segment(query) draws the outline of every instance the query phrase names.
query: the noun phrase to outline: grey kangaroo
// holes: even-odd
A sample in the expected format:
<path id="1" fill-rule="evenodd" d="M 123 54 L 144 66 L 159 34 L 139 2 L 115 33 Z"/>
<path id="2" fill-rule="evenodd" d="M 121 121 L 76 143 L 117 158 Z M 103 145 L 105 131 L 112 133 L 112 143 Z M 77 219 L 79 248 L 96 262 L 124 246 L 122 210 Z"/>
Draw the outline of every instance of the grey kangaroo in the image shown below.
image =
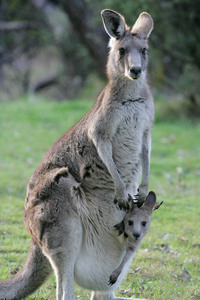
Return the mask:
<path id="1" fill-rule="evenodd" d="M 138 202 L 133 204 L 131 208 L 127 213 L 123 221 L 115 226 L 119 236 L 123 233 L 126 240 L 125 249 L 125 254 L 120 264 L 112 273 L 109 279 L 109 283 L 112 285 L 116 282 L 123 269 L 125 265 L 137 250 L 143 238 L 147 233 L 149 229 L 151 218 L 152 212 L 160 207 L 163 202 L 156 203 L 156 196 L 154 192 L 150 192 L 147 197 L 143 205 L 140 205 Z"/>
<path id="2" fill-rule="evenodd" d="M 124 219 L 126 212 L 134 198 L 141 202 L 145 200 L 148 192 L 151 140 L 151 129 L 153 124 L 154 112 L 153 100 L 146 79 L 146 72 L 148 61 L 148 38 L 153 28 L 153 22 L 151 16 L 145 12 L 140 15 L 132 28 L 127 26 L 123 17 L 118 13 L 107 9 L 102 11 L 102 18 L 105 29 L 111 39 L 109 44 L 110 50 L 107 65 L 108 83 L 89 112 L 76 124 L 52 145 L 33 174 L 28 184 L 25 204 L 24 223 L 32 238 L 29 254 L 24 266 L 16 275 L 0 282 L 0 298 L 13 299 L 23 298 L 34 292 L 47 278 L 54 271 L 56 276 L 58 300 L 74 300 L 74 281 L 83 288 L 92 290 L 91 300 L 105 300 L 124 299 L 114 297 L 114 292 L 124 277 L 131 260 L 125 265 L 115 284 L 109 286 L 108 279 L 113 270 L 120 264 L 123 258 L 125 241 L 119 238 L 114 228 L 115 224 L 119 223 Z M 142 170 L 141 184 L 137 184 Z"/>

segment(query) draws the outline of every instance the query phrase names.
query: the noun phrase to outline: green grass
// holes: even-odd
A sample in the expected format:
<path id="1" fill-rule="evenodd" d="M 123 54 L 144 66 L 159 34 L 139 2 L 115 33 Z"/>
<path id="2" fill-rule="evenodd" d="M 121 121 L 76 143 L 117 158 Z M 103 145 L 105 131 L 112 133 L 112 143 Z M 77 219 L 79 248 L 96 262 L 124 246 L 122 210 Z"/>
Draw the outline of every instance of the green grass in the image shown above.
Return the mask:
<path id="1" fill-rule="evenodd" d="M 152 146 L 150 188 L 156 192 L 159 201 L 164 200 L 164 204 L 159 210 L 154 212 L 150 229 L 134 259 L 129 272 L 126 278 L 116 294 L 125 297 L 138 297 L 154 300 L 185 299 L 200 299 L 200 207 L 199 203 L 200 185 L 200 124 L 191 122 L 187 119 L 162 121 L 158 117 L 152 132 Z M 0 103 L 0 271 L 0 279 L 8 278 L 15 268 L 23 266 L 29 248 L 30 238 L 23 225 L 23 206 L 27 181 L 39 163 L 42 156 L 54 141 L 85 114 L 91 106 L 91 102 L 78 101 L 59 103 L 44 101 L 29 102 L 25 99 L 7 103 Z M 55 277 L 53 276 L 36 293 L 26 299 L 55 299 Z M 83 290 L 76 286 L 76 293 L 77 299 L 89 299 L 90 292 Z M 186 276 L 184 269 L 189 272 L 191 279 Z"/>

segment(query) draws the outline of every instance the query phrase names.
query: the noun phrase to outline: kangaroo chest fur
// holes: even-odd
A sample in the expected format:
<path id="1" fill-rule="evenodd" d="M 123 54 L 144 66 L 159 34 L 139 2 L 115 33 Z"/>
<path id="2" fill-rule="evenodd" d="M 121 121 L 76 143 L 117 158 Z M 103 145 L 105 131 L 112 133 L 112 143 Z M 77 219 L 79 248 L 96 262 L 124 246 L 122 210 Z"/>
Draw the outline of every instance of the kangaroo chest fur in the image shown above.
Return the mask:
<path id="1" fill-rule="evenodd" d="M 129 100 L 122 105 L 122 119 L 118 127 L 115 135 L 112 142 L 113 148 L 113 157 L 119 172 L 122 177 L 126 183 L 133 183 L 138 177 L 140 169 L 140 155 L 142 151 L 143 138 L 144 132 L 148 129 L 151 122 L 151 118 L 149 108 L 148 100 L 139 99 L 134 101 Z"/>

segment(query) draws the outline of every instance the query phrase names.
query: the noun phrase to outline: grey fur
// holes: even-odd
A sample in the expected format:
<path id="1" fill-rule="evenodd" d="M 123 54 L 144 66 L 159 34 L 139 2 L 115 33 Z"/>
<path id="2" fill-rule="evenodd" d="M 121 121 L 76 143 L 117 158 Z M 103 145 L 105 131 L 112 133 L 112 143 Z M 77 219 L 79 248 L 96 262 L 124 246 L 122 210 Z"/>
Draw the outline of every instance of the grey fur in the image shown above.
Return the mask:
<path id="1" fill-rule="evenodd" d="M 107 66 L 108 83 L 89 112 L 76 124 L 52 145 L 33 174 L 28 184 L 25 205 L 24 223 L 32 238 L 31 250 L 26 264 L 19 274 L 5 281 L 0 281 L 0 298 L 13 299 L 23 298 L 32 292 L 46 279 L 53 269 L 56 275 L 57 285 L 57 300 L 74 300 L 74 281 L 84 288 L 93 290 L 91 300 L 111 300 L 124 298 L 115 298 L 114 291 L 119 285 L 127 270 L 128 263 L 123 269 L 117 281 L 112 287 L 108 285 L 107 279 L 121 261 L 124 253 L 124 241 L 119 238 L 114 230 L 113 226 L 124 219 L 125 211 L 130 205 L 130 199 L 135 197 L 141 201 L 145 200 L 148 189 L 151 142 L 150 134 L 153 122 L 154 114 L 153 100 L 146 80 L 147 56 L 147 38 L 153 26 L 151 17 L 145 13 L 145 23 L 143 17 L 139 17 L 135 33 L 129 30 L 122 16 L 110 10 L 103 10 L 102 15 L 107 32 L 112 35 L 110 43 L 110 51 Z M 137 194 L 138 180 L 142 168 L 142 180 Z M 118 206 L 124 209 L 119 211 Z"/>

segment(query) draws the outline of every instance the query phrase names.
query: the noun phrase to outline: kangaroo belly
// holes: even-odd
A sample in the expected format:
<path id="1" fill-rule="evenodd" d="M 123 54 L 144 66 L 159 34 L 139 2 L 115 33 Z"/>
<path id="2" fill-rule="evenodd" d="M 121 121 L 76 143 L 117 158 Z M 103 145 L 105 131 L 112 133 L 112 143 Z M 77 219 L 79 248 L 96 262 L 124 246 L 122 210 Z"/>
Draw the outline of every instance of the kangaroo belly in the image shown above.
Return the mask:
<path id="1" fill-rule="evenodd" d="M 100 248 L 92 247 L 89 249 L 86 247 L 81 248 L 80 256 L 76 262 L 75 267 L 75 280 L 77 284 L 86 289 L 93 290 L 108 290 L 109 288 L 108 281 L 110 276 L 112 272 L 120 261 L 120 251 L 114 251 L 115 253 L 113 256 L 108 253 L 104 253 L 102 245 L 100 245 Z M 110 249 L 112 254 L 113 250 Z"/>
<path id="2" fill-rule="evenodd" d="M 90 241 L 84 240 L 81 248 L 80 253 L 75 265 L 75 273 L 74 271 L 75 278 L 75 282 L 82 287 L 86 289 L 93 290 L 106 291 L 110 289 L 109 282 L 109 278 L 113 271 L 119 264 L 121 261 L 123 253 L 123 245 L 120 245 L 112 236 L 106 235 L 100 242 L 99 238 L 94 238 Z"/>
<path id="3" fill-rule="evenodd" d="M 81 249 L 81 251 L 75 265 L 74 277 L 77 284 L 82 287 L 89 290 L 102 291 L 106 291 L 114 289 L 120 284 L 124 277 L 132 260 L 131 256 L 124 266 L 122 271 L 119 276 L 117 282 L 112 286 L 109 285 L 109 280 L 110 276 L 114 270 L 118 267 L 121 262 L 124 255 L 124 245 L 119 245 L 110 235 L 108 238 L 100 243 L 97 241 L 96 247 L 95 245 L 88 247 L 90 245 L 84 245 Z"/>
<path id="4" fill-rule="evenodd" d="M 103 290 L 105 291 L 110 289 L 108 282 L 110 276 L 114 269 L 118 266 L 122 259 L 124 250 L 124 242 L 123 237 L 119 237 L 116 232 L 114 226 L 122 220 L 123 220 L 125 212 L 118 209 L 116 207 L 111 199 L 106 199 L 106 192 L 103 201 L 96 196 L 87 194 L 87 203 L 85 203 L 86 215 L 81 216 L 82 228 L 82 241 L 79 253 L 75 262 L 74 277 L 77 284 L 84 288 L 92 290 Z"/>

